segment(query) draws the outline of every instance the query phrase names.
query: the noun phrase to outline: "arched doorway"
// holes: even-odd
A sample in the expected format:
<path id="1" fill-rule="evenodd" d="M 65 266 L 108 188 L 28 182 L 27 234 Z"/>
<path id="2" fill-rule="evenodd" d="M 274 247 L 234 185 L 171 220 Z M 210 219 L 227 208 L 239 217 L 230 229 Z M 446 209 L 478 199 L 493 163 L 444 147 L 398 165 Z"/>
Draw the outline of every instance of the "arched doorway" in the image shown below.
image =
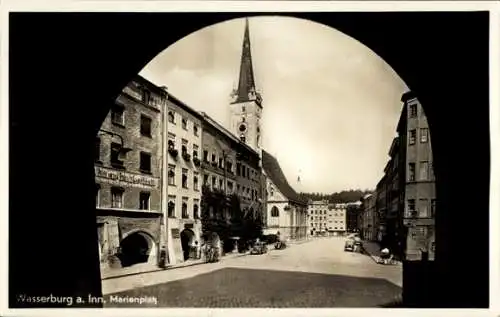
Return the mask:
<path id="1" fill-rule="evenodd" d="M 129 234 L 120 242 L 121 253 L 120 251 L 120 259 L 122 267 L 126 267 L 137 264 L 141 263 L 145 263 L 149 262 L 151 256 L 153 256 L 155 244 L 149 234 L 140 231 Z"/>
<path id="2" fill-rule="evenodd" d="M 190 257 L 191 246 L 192 246 L 194 242 L 195 236 L 193 231 L 189 229 L 185 229 L 180 233 L 181 239 L 181 245 L 183 253 L 183 257 L 184 261 L 188 260 Z"/>

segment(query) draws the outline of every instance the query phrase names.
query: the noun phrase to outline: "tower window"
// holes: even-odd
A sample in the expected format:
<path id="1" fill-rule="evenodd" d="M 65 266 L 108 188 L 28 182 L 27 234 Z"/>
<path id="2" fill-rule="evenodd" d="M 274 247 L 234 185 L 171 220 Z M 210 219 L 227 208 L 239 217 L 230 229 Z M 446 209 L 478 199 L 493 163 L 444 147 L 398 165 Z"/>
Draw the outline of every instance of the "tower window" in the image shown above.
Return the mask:
<path id="1" fill-rule="evenodd" d="M 243 104 L 242 108 L 242 112 L 246 112 L 246 108 Z"/>
<path id="2" fill-rule="evenodd" d="M 246 142 L 246 138 L 244 134 L 241 134 L 240 136 L 240 140 L 245 143 Z"/>

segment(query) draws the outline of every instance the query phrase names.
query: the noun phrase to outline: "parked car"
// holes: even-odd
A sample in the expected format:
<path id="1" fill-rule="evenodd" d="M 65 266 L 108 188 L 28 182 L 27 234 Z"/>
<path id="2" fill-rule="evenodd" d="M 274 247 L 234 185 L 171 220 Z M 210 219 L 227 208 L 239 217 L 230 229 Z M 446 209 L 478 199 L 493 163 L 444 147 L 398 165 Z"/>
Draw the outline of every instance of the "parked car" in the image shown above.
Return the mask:
<path id="1" fill-rule="evenodd" d="M 267 253 L 267 244 L 261 241 L 255 243 L 250 252 L 250 254 L 262 254 Z"/>
<path id="2" fill-rule="evenodd" d="M 359 233 L 352 233 L 354 234 L 349 234 L 347 237 L 344 248 L 344 251 L 357 252 L 361 252 L 362 241 L 360 237 Z"/>
<path id="3" fill-rule="evenodd" d="M 344 248 L 344 251 L 348 251 L 352 252 L 354 251 L 355 243 L 354 239 L 353 239 L 349 237 L 346 240 Z"/>

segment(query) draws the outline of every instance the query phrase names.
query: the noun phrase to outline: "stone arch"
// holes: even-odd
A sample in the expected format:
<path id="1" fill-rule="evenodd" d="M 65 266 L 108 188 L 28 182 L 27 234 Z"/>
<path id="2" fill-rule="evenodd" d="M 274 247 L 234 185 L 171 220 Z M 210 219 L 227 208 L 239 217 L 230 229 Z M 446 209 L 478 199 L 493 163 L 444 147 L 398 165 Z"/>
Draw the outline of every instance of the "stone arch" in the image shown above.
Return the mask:
<path id="1" fill-rule="evenodd" d="M 191 256 L 191 246 L 194 242 L 196 240 L 196 236 L 193 230 L 187 228 L 183 230 L 182 230 L 180 234 L 182 251 L 183 251 L 183 257 L 184 261 L 188 260 Z"/>
<path id="2" fill-rule="evenodd" d="M 154 239 L 152 234 L 144 230 L 135 229 L 130 231 L 123 235 L 120 244 L 120 251 L 119 256 L 122 267 L 126 267 L 142 263 L 147 263 L 152 264 L 156 262 L 157 248 L 157 244 Z"/>

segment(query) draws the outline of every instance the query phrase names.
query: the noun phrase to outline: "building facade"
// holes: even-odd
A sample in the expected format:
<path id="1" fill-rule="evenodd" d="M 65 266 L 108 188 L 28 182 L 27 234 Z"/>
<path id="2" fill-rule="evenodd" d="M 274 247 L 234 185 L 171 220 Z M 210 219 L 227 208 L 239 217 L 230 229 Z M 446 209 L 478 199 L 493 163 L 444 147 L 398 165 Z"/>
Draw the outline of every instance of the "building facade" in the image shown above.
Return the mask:
<path id="1" fill-rule="evenodd" d="M 200 242 L 201 228 L 200 211 L 202 176 L 200 159 L 203 129 L 201 115 L 189 107 L 173 95 L 168 92 L 167 105 L 167 134 L 166 143 L 168 198 L 167 206 L 168 226 L 168 248 L 169 262 L 173 264 L 183 262 L 195 257 L 190 251 L 194 241 Z"/>
<path id="2" fill-rule="evenodd" d="M 347 208 L 346 204 L 329 204 L 327 213 L 328 229 L 329 235 L 337 236 L 346 234 L 347 228 Z"/>
<path id="3" fill-rule="evenodd" d="M 361 208 L 361 202 L 359 201 L 357 202 L 350 202 L 345 204 L 346 208 L 346 231 L 349 232 L 359 232 L 360 227 L 358 222 L 359 220 L 359 215 Z"/>
<path id="4" fill-rule="evenodd" d="M 376 235 L 378 226 L 378 222 L 376 210 L 376 193 L 372 194 L 368 194 L 363 197 L 361 210 L 362 218 L 362 224 L 361 235 L 364 240 L 372 241 L 376 241 Z"/>
<path id="5" fill-rule="evenodd" d="M 411 91 L 402 95 L 403 109 L 400 121 L 398 125 L 398 132 L 401 138 L 401 144 L 404 144 L 405 165 L 404 174 L 405 185 L 404 190 L 404 224 L 407 228 L 406 247 L 406 259 L 410 261 L 426 259 L 433 260 L 435 245 L 435 225 L 434 220 L 436 209 L 435 177 L 433 170 L 433 159 L 429 126 L 421 104 Z"/>
<path id="6" fill-rule="evenodd" d="M 121 92 L 102 124 L 96 136 L 95 167 L 97 226 L 102 268 L 121 268 L 140 263 L 157 264 L 160 245 L 165 244 L 165 224 L 162 209 L 162 178 L 163 154 L 162 139 L 164 126 L 163 115 L 166 99 L 165 91 L 158 87 L 138 75 Z"/>
<path id="7" fill-rule="evenodd" d="M 310 236 L 319 236 L 323 235 L 323 236 L 328 234 L 328 209 L 329 205 L 328 201 L 312 201 L 308 203 L 309 231 Z"/>
<path id="8" fill-rule="evenodd" d="M 289 240 L 298 240 L 307 238 L 307 201 L 301 198 L 289 184 L 277 160 L 271 155 L 262 149 L 262 163 L 266 180 L 267 187 L 266 191 L 267 199 L 267 220 L 265 234 L 275 234 L 279 233 L 282 239 Z"/>
<path id="9" fill-rule="evenodd" d="M 228 195 L 236 194 L 239 198 L 240 208 L 245 214 L 249 213 L 259 218 L 263 212 L 263 196 L 261 183 L 262 175 L 259 165 L 259 154 L 244 142 L 207 115 L 206 113 L 202 113 L 204 130 L 203 137 L 203 158 L 202 162 L 203 170 L 203 182 L 211 189 L 217 189 Z M 230 217 L 229 210 L 227 210 L 224 215 L 228 220 Z"/>

